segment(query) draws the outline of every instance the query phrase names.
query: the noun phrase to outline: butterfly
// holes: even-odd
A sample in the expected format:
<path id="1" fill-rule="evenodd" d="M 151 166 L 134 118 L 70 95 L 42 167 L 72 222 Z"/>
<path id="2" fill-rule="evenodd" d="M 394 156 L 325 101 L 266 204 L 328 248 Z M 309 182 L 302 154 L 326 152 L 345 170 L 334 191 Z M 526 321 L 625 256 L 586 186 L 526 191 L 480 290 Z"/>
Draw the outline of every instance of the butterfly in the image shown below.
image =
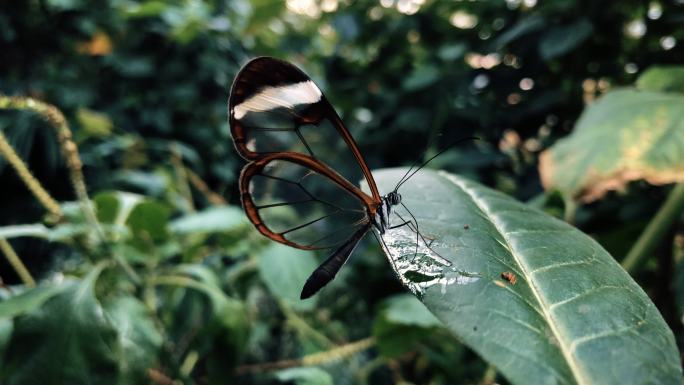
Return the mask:
<path id="1" fill-rule="evenodd" d="M 295 248 L 307 250 L 328 249 L 333 250 L 322 264 L 314 270 L 303 286 L 300 299 L 309 298 L 332 280 L 351 255 L 363 237 L 374 228 L 382 236 L 388 229 L 413 224 L 412 228 L 418 235 L 416 218 L 396 225 L 389 224 L 393 208 L 403 203 L 397 188 L 411 176 L 408 171 L 391 192 L 381 197 L 372 174 L 354 139 L 332 106 L 310 77 L 290 63 L 270 57 L 260 57 L 250 60 L 236 75 L 228 101 L 229 120 L 232 138 L 237 152 L 249 162 L 242 170 L 239 181 L 240 198 L 246 215 L 260 233 L 275 241 Z M 350 181 L 364 179 L 370 191 L 366 192 Z"/>

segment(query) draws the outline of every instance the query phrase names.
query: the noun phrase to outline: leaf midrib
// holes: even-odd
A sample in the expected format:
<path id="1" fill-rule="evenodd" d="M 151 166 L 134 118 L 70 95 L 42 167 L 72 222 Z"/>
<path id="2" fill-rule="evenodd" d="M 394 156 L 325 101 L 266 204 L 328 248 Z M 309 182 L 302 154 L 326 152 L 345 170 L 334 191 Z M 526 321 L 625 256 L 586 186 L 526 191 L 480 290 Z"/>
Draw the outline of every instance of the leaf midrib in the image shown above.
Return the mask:
<path id="1" fill-rule="evenodd" d="M 590 384 L 588 378 L 574 358 L 571 352 L 572 343 L 564 338 L 563 334 L 558 329 L 554 317 L 549 311 L 550 306 L 541 296 L 532 276 L 528 273 L 530 269 L 524 264 L 524 259 L 515 252 L 511 246 L 511 243 L 502 227 L 499 223 L 498 218 L 494 213 L 489 210 L 486 204 L 482 199 L 478 197 L 477 193 L 468 188 L 464 183 L 448 174 L 439 173 L 448 180 L 458 186 L 462 191 L 468 195 L 479 210 L 486 214 L 487 219 L 494 227 L 505 242 L 505 246 L 518 265 L 524 276 L 529 284 L 530 289 L 539 305 L 543 315 L 551 331 L 558 342 L 559 348 L 577 384 Z"/>

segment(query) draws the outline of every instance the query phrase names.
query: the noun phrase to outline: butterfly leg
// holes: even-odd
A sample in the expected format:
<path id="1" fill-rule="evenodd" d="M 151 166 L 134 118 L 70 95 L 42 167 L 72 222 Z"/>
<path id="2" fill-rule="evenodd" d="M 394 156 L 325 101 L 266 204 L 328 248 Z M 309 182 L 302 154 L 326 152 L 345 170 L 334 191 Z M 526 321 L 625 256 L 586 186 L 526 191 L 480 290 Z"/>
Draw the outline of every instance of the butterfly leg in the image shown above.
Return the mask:
<path id="1" fill-rule="evenodd" d="M 386 228 L 389 229 L 394 229 L 408 225 L 410 225 L 413 223 L 410 221 L 404 221 L 403 223 Z"/>
<path id="2" fill-rule="evenodd" d="M 419 237 L 422 237 L 419 232 L 417 226 L 417 222 L 415 223 L 411 220 L 404 220 L 404 219 L 400 214 L 396 213 L 395 213 L 403 222 L 402 224 L 397 226 L 392 226 L 395 227 L 407 226 L 412 232 L 416 233 L 416 241 L 414 254 L 413 259 L 414 257 L 414 260 L 417 255 L 419 243 Z"/>
<path id="3" fill-rule="evenodd" d="M 427 239 L 430 239 L 430 242 L 427 241 L 425 236 L 419 231 L 418 225 L 418 221 L 408 208 L 402 203 L 402 205 L 413 219 L 407 221 L 399 214 L 395 212 L 396 215 L 404 222 L 408 222 L 407 225 L 410 230 L 416 233 L 417 238 L 416 245 L 416 253 L 414 254 L 414 258 L 417 253 L 418 243 L 418 237 L 423 241 L 427 248 L 443 260 L 448 261 L 443 257 L 435 250 L 431 247 L 436 238 L 427 237 Z"/>

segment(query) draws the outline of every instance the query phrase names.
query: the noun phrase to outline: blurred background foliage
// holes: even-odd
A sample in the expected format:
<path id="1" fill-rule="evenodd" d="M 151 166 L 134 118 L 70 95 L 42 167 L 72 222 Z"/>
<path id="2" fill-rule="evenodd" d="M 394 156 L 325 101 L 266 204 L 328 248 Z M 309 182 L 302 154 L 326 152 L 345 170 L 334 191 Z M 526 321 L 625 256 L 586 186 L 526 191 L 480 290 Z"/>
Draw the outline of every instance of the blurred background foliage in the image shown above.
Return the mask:
<path id="1" fill-rule="evenodd" d="M 33 0 L 5 2 L 0 11 L 0 91 L 3 95 L 32 97 L 60 108 L 71 126 L 97 216 L 95 223 L 82 215 L 69 180 L 73 178 L 51 123 L 30 110 L 0 109 L 0 127 L 8 141 L 51 195 L 61 203 L 62 221 L 49 218 L 5 159 L 0 157 L 2 203 L 1 232 L 40 284 L 30 291 L 4 258 L 0 264 L 0 355 L 0 379 L 8 384 L 53 383 L 60 377 L 68 382 L 188 384 L 251 383 L 343 384 L 360 383 L 486 383 L 497 378 L 495 371 L 445 331 L 416 301 L 404 293 L 375 244 L 366 242 L 337 280 L 312 301 L 298 301 L 300 287 L 320 256 L 275 245 L 256 234 L 239 209 L 236 180 L 243 162 L 234 152 L 226 118 L 226 103 L 232 79 L 242 64 L 251 57 L 267 54 L 295 62 L 317 81 L 353 133 L 372 168 L 406 165 L 459 138 L 476 134 L 484 140 L 460 146 L 435 160 L 431 166 L 465 175 L 574 222 L 621 261 L 672 188 L 636 180 L 587 204 L 578 204 L 572 195 L 544 191 L 538 170 L 539 154 L 570 133 L 585 107 L 610 90 L 633 85 L 670 92 L 684 92 L 682 70 L 666 67 L 684 62 L 684 4 L 681 0 L 604 2 L 556 0 L 542 1 L 326 0 L 132 1 Z M 656 303 L 678 338 L 682 338 L 681 318 L 684 310 L 683 231 L 678 218 L 654 251 L 632 273 Z M 667 72 L 638 78 L 647 68 L 657 65 Z"/>

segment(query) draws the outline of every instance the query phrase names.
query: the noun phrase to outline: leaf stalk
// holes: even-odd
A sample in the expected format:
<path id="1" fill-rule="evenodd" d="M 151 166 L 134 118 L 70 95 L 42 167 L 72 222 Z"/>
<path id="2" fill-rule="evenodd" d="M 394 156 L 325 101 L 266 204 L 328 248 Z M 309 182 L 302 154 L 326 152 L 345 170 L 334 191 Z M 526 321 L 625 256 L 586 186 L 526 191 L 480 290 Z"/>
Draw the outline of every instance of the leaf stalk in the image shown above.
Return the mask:
<path id="1" fill-rule="evenodd" d="M 622 267 L 628 272 L 634 272 L 647 258 L 655 249 L 668 233 L 668 231 L 679 217 L 684 209 L 684 183 L 678 183 L 669 194 L 666 200 L 655 215 L 648 224 L 628 253 L 622 262 Z"/>

